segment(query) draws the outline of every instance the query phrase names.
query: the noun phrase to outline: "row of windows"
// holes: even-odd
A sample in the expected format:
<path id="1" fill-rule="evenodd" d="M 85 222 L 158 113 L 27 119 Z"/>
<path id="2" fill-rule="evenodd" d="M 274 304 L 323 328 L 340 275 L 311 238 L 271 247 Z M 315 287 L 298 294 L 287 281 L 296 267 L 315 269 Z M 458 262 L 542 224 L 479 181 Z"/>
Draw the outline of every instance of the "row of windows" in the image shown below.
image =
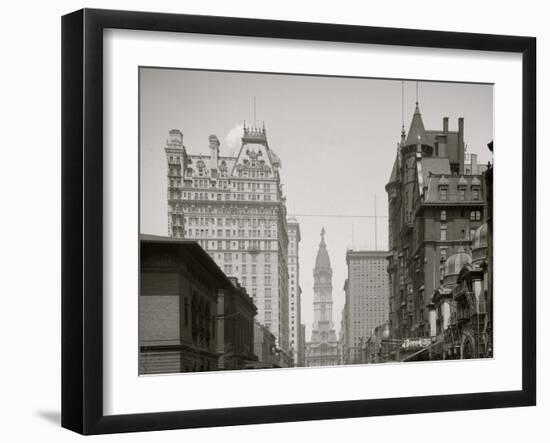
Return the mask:
<path id="1" fill-rule="evenodd" d="M 439 199 L 442 201 L 448 201 L 448 186 L 439 186 Z M 466 187 L 461 186 L 458 190 L 458 201 L 466 201 Z M 472 186 L 472 200 L 479 200 L 480 196 L 480 191 L 478 186 Z"/>
<path id="2" fill-rule="evenodd" d="M 264 237 L 271 238 L 277 238 L 276 232 L 268 229 L 264 230 L 262 236 L 262 232 L 258 229 L 253 229 L 243 230 L 245 229 L 234 230 L 226 229 L 225 232 L 221 229 L 218 229 L 216 232 L 213 228 L 212 230 L 196 228 L 194 232 L 192 228 L 189 229 L 189 234 L 198 236 L 215 237 L 224 237 L 229 238 L 233 237 L 248 238 L 260 238 Z M 181 218 L 173 217 L 173 225 L 177 226 L 181 225 Z"/>
<path id="3" fill-rule="evenodd" d="M 272 188 L 271 183 L 245 182 L 237 182 L 229 180 L 221 180 L 197 179 L 193 179 L 192 184 L 193 188 L 204 188 L 217 187 L 221 189 L 227 189 L 231 187 L 239 191 L 243 191 L 246 189 L 255 192 L 261 191 L 266 192 L 271 192 Z"/>
<path id="4" fill-rule="evenodd" d="M 480 221 L 482 216 L 482 214 L 480 210 L 474 210 L 470 211 L 470 220 L 473 221 Z M 443 209 L 440 213 L 440 221 L 447 221 L 447 211 Z"/>
<path id="5" fill-rule="evenodd" d="M 440 240 L 445 242 L 448 238 L 447 231 L 448 231 L 447 226 L 448 225 L 442 224 L 440 227 Z M 470 237 L 466 238 L 464 229 L 463 231 L 462 229 L 462 239 L 472 239 L 474 235 L 476 229 L 474 228 L 470 228 L 469 232 L 469 236 Z"/>
<path id="6" fill-rule="evenodd" d="M 206 250 L 241 250 L 252 249 L 258 251 L 277 251 L 277 241 L 271 241 L 247 240 L 249 241 L 241 240 L 236 241 L 222 240 L 211 241 L 200 238 L 203 237 L 207 237 L 208 235 L 204 233 L 204 230 L 198 230 L 194 235 L 193 230 L 184 231 L 185 236 L 189 238 L 193 238 Z M 174 227 L 173 232 L 173 237 L 179 237 L 179 232 Z"/>
<path id="7" fill-rule="evenodd" d="M 222 260 L 230 262 L 239 260 L 239 255 L 241 256 L 241 260 L 244 267 L 249 260 L 255 266 L 256 263 L 263 262 L 267 264 L 271 264 L 276 255 L 268 252 L 257 254 L 256 253 L 250 254 L 244 252 L 240 254 L 236 253 L 224 252 L 226 253 L 217 255 L 218 260 Z M 274 261 L 277 262 L 277 260 Z"/>
<path id="8" fill-rule="evenodd" d="M 256 170 L 250 170 L 250 171 L 246 169 L 244 170 L 238 170 L 237 173 L 238 177 L 242 177 L 259 178 L 269 177 L 269 173 L 266 172 L 262 169 L 258 171 Z"/>
<path id="9" fill-rule="evenodd" d="M 262 196 L 257 194 L 225 193 L 226 194 L 216 193 L 218 194 L 203 192 L 190 192 L 170 191 L 170 199 L 179 199 L 181 198 L 187 200 L 230 200 L 245 201 L 243 200 L 257 201 L 262 200 Z M 269 194 L 263 194 L 263 201 L 272 201 L 272 196 Z"/>
<path id="10" fill-rule="evenodd" d="M 271 207 L 269 208 L 255 205 L 251 207 L 245 207 L 243 208 L 231 205 L 226 206 L 222 205 L 221 207 L 217 205 L 188 204 L 185 202 L 172 204 L 172 212 L 197 213 L 214 214 L 212 213 L 223 214 L 230 214 L 232 215 L 231 219 L 238 219 L 239 215 L 243 214 L 248 215 L 248 214 L 253 215 L 259 214 L 260 215 L 277 215 L 278 211 L 277 207 Z"/>
<path id="11" fill-rule="evenodd" d="M 242 228 L 246 228 L 250 227 L 255 229 L 262 226 L 266 229 L 273 227 L 277 225 L 277 221 L 272 219 L 256 218 L 246 217 L 248 218 L 223 218 L 188 216 L 190 217 L 185 217 L 185 222 L 191 226 L 196 225 L 216 226 L 220 227 L 225 225 L 226 227 L 230 226 Z M 178 208 L 173 212 L 179 212 L 179 208 Z"/>

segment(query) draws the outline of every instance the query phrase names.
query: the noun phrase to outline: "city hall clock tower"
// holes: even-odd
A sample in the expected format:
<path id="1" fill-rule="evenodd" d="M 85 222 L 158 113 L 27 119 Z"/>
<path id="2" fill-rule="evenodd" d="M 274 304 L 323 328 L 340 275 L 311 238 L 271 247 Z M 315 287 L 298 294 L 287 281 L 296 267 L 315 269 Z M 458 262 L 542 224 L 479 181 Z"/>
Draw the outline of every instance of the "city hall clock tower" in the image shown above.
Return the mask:
<path id="1" fill-rule="evenodd" d="M 314 298 L 313 302 L 314 316 L 313 331 L 312 329 L 311 340 L 306 346 L 306 366 L 329 366 L 338 364 L 338 345 L 336 332 L 334 328 L 332 317 L 332 309 L 333 305 L 332 296 L 332 270 L 328 253 L 325 241 L 325 229 L 321 229 L 321 239 L 316 259 L 315 267 L 313 271 L 314 279 Z"/>

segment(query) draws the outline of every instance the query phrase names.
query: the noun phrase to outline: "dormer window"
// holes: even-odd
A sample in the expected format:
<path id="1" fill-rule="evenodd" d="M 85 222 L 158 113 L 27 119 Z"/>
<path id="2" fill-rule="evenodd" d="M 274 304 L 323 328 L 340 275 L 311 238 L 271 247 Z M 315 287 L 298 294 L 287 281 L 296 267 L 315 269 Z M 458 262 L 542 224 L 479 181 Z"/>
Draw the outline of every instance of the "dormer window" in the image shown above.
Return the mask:
<path id="1" fill-rule="evenodd" d="M 439 196 L 441 201 L 447 201 L 448 191 L 448 186 L 440 186 L 439 189 Z"/>
<path id="2" fill-rule="evenodd" d="M 445 176 L 441 176 L 439 180 L 439 184 L 438 189 L 439 187 L 439 199 L 442 201 L 447 201 L 448 199 L 448 186 L 449 182 Z"/>

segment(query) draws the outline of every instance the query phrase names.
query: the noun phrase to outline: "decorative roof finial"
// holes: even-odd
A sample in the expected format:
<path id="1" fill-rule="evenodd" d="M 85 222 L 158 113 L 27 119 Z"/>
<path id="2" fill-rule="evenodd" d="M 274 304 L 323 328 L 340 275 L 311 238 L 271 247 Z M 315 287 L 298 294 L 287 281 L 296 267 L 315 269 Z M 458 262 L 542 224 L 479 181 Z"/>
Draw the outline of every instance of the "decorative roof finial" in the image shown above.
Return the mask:
<path id="1" fill-rule="evenodd" d="M 325 233 L 325 229 L 323 225 L 321 232 L 321 244 L 323 245 L 325 244 L 324 237 Z"/>

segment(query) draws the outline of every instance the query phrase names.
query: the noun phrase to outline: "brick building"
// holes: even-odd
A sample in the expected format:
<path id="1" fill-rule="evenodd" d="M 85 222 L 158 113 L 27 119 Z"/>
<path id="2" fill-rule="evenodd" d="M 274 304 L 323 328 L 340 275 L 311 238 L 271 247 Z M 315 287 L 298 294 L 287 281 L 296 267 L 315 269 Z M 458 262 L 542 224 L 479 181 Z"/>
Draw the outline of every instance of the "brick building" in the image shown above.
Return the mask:
<path id="1" fill-rule="evenodd" d="M 491 358 L 493 354 L 493 305 L 492 270 L 492 220 L 491 201 L 492 191 L 492 166 L 484 174 L 485 193 L 487 200 L 487 209 L 484 223 L 475 230 L 472 237 L 471 254 L 461 250 L 448 258 L 445 264 L 443 282 L 433 295 L 430 316 L 430 328 L 435 344 L 430 351 L 430 359 L 446 359 Z"/>
<path id="2" fill-rule="evenodd" d="M 434 292 L 440 285 L 444 276 L 446 259 L 461 250 L 470 251 L 474 232 L 481 225 L 485 210 L 481 173 L 485 170 L 485 166 L 477 165 L 477 157 L 473 154 L 467 157 L 464 139 L 464 120 L 459 117 L 457 131 L 450 131 L 448 118 L 443 118 L 442 129 L 425 130 L 417 102 L 408 135 L 402 127 L 401 137 L 389 182 L 386 186 L 389 206 L 389 241 L 390 309 L 389 327 L 391 336 L 398 339 L 430 336 L 429 307 Z"/>
<path id="3" fill-rule="evenodd" d="M 249 360 L 255 362 L 253 329 L 255 306 L 245 291 L 234 282 L 230 281 L 211 258 L 196 242 L 172 238 L 143 235 L 141 239 L 140 259 L 139 332 L 140 360 L 138 373 L 143 374 L 205 371 L 229 368 L 244 368 Z"/>

